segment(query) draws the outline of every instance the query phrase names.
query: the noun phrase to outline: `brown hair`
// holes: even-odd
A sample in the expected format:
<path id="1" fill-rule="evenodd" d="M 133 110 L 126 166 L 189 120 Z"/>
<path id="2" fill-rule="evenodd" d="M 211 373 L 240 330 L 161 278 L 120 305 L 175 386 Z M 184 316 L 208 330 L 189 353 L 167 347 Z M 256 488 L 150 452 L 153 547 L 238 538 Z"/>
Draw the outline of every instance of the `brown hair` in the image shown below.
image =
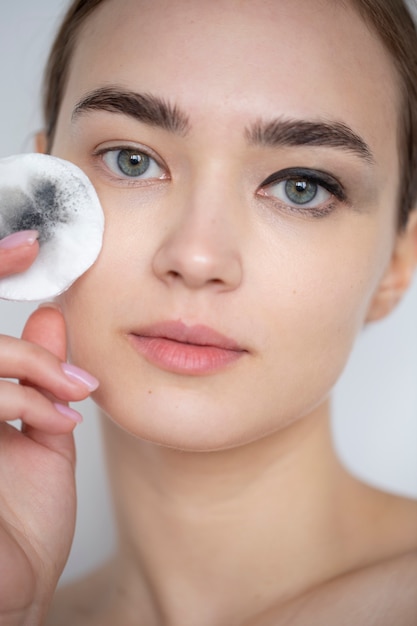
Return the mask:
<path id="1" fill-rule="evenodd" d="M 69 71 L 73 52 L 76 45 L 79 32 L 88 17 L 105 0 L 75 0 L 70 6 L 65 16 L 51 49 L 44 76 L 43 109 L 45 124 L 45 130 L 48 142 L 48 149 L 52 147 L 59 112 L 68 78 Z"/>
<path id="2" fill-rule="evenodd" d="M 399 141 L 400 151 L 400 162 L 403 173 L 399 195 L 399 223 L 402 228 L 406 224 L 409 211 L 414 208 L 417 202 L 417 36 L 416 27 L 404 0 L 349 0 L 367 23 L 378 35 L 390 53 L 400 77 L 403 90 L 403 107 Z M 74 0 L 71 5 L 58 32 L 50 54 L 44 77 L 44 89 L 43 106 L 48 148 L 52 147 L 57 120 L 67 81 L 73 51 L 81 28 L 89 16 L 104 0 Z"/>
<path id="3" fill-rule="evenodd" d="M 408 6 L 405 0 L 352 0 L 353 4 L 365 21 L 378 35 L 390 53 L 400 77 L 402 86 L 402 123 L 400 127 L 399 147 L 400 153 L 400 164 L 402 172 L 401 185 L 399 193 L 399 227 L 405 227 L 410 210 L 416 208 L 417 198 L 417 38 L 416 25 L 407 7 L 413 8 L 415 13 L 417 9 L 415 0 L 408 0 Z"/>

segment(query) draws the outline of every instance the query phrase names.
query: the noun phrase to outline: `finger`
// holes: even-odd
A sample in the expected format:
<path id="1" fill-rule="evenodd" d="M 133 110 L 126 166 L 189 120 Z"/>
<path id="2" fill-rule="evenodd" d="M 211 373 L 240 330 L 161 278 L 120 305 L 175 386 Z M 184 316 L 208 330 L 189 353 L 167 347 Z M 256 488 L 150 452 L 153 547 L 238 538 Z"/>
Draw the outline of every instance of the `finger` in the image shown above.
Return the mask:
<path id="1" fill-rule="evenodd" d="M 29 268 L 37 257 L 39 250 L 39 245 L 37 239 L 38 234 L 37 231 L 23 231 L 9 236 L 0 240 L 0 279 L 10 275 L 22 272 Z"/>
<path id="2" fill-rule="evenodd" d="M 64 317 L 57 307 L 43 306 L 30 316 L 26 324 L 22 335 L 23 339 L 31 343 L 36 348 L 46 350 L 60 361 L 66 360 L 66 330 Z M 75 458 L 74 440 L 71 434 L 56 435 L 52 432 L 47 432 L 34 424 L 24 420 L 24 431 L 26 435 L 38 443 L 64 455 L 74 464 Z M 95 384 L 90 376 L 90 384 L 87 388 L 89 393 Z M 73 411 L 68 407 L 60 406 L 60 411 Z M 85 372 L 81 374 L 88 376 Z"/>
<path id="3" fill-rule="evenodd" d="M 22 383 L 43 389 L 58 398 L 65 401 L 76 401 L 86 398 L 96 385 L 95 380 L 86 372 L 66 363 L 46 349 L 31 342 L 0 335 L 0 377 L 19 379 Z M 62 353 L 65 348 L 65 337 L 61 337 L 59 325 L 51 324 L 51 336 L 50 341 L 51 349 Z M 37 314 L 28 327 L 29 332 L 24 334 L 32 337 L 40 342 L 47 339 L 43 336 L 47 331 L 46 327 L 40 324 L 38 334 L 36 334 L 36 319 L 42 321 L 41 316 Z M 50 315 L 45 315 L 45 320 L 50 319 Z M 59 311 L 55 314 L 60 316 Z"/>
<path id="4" fill-rule="evenodd" d="M 72 432 L 76 424 L 81 422 L 82 418 L 77 412 L 65 405 L 53 402 L 42 393 L 32 387 L 20 385 L 7 381 L 0 381 L 0 422 L 20 420 L 25 424 L 26 429 L 29 427 L 53 435 L 59 435 Z"/>
<path id="5" fill-rule="evenodd" d="M 45 303 L 38 308 L 29 318 L 22 333 L 22 338 L 27 341 L 36 346 L 40 346 L 59 359 L 59 375 L 63 369 L 66 379 L 64 380 L 77 388 L 77 395 L 67 399 L 76 400 L 84 399 L 89 393 L 97 388 L 98 384 L 97 380 L 87 372 L 77 367 L 64 362 L 66 358 L 67 345 L 65 320 L 59 307 L 53 303 Z M 64 400 L 64 396 L 56 395 Z"/>
<path id="6" fill-rule="evenodd" d="M 67 348 L 65 320 L 59 308 L 55 305 L 49 306 L 46 304 L 37 309 L 28 319 L 24 328 L 22 335 L 22 339 L 42 347 L 58 357 L 61 361 L 65 361 Z"/>

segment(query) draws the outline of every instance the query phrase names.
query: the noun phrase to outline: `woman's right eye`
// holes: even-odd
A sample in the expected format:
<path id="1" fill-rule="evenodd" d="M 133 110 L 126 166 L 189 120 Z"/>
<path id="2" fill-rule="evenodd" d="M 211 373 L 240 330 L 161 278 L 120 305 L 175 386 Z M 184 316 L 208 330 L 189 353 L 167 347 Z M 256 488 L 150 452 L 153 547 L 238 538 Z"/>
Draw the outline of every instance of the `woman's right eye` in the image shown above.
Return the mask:
<path id="1" fill-rule="evenodd" d="M 108 149 L 102 152 L 102 159 L 112 173 L 116 175 L 131 179 L 149 179 L 153 178 L 160 179 L 164 177 L 165 171 L 151 156 L 139 150 L 131 148 L 119 148 L 117 149 Z"/>

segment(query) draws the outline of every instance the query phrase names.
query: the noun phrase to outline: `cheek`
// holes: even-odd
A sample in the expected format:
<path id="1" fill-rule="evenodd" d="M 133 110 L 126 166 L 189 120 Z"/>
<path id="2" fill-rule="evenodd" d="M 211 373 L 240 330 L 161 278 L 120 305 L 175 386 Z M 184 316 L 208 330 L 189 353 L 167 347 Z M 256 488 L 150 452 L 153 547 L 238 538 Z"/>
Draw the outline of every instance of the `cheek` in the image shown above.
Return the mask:
<path id="1" fill-rule="evenodd" d="M 392 237 L 388 232 L 383 237 L 376 224 L 364 223 L 360 229 L 343 230 L 345 234 L 329 233 L 313 237 L 308 241 L 305 237 L 303 247 L 290 251 L 291 247 L 280 251 L 279 270 L 275 270 L 273 279 L 271 273 L 263 284 L 258 283 L 263 292 L 258 301 L 263 301 L 269 317 L 268 324 L 269 332 L 263 335 L 263 348 L 270 353 L 271 367 L 276 372 L 275 365 L 280 359 L 275 356 L 283 353 L 285 362 L 284 370 L 288 386 L 293 393 L 298 375 L 318 390 L 328 391 L 340 375 L 349 356 L 353 344 L 365 321 L 370 303 L 389 261 Z"/>
<path id="2" fill-rule="evenodd" d="M 132 324 L 138 324 L 146 312 L 152 299 L 152 285 L 149 281 L 149 265 L 150 253 L 149 246 L 142 241 L 144 229 L 132 219 L 120 219 L 120 212 L 114 210 L 106 212 L 106 225 L 102 250 L 97 262 L 58 299 L 67 323 L 69 358 L 76 364 L 95 374 L 102 381 L 107 377 L 107 373 L 110 368 L 112 377 L 119 379 L 122 386 L 125 371 L 121 366 L 125 355 L 125 335 L 127 320 Z M 118 207 L 119 211 L 126 207 Z"/>
<path id="3" fill-rule="evenodd" d="M 58 298 L 58 302 L 62 309 L 67 325 L 69 358 L 75 363 L 86 369 L 90 369 L 91 373 L 97 369 L 97 363 L 109 340 L 110 330 L 114 322 L 115 312 L 120 307 L 124 306 L 126 275 L 130 266 L 119 252 L 125 249 L 117 245 L 111 238 L 106 227 L 102 251 L 96 263 L 63 294 Z"/>

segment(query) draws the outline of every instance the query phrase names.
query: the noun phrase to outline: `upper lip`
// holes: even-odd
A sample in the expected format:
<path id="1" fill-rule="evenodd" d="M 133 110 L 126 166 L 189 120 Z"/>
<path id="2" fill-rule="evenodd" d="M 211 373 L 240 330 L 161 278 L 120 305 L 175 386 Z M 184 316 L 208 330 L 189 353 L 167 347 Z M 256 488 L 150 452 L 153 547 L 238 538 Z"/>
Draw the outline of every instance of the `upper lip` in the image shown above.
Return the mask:
<path id="1" fill-rule="evenodd" d="M 149 325 L 133 333 L 138 336 L 149 337 L 162 338 L 182 343 L 191 344 L 199 346 L 209 346 L 227 350 L 240 351 L 245 351 L 236 341 L 222 334 L 207 326 L 199 324 L 195 325 L 187 325 L 183 322 L 179 320 L 168 320 Z"/>

